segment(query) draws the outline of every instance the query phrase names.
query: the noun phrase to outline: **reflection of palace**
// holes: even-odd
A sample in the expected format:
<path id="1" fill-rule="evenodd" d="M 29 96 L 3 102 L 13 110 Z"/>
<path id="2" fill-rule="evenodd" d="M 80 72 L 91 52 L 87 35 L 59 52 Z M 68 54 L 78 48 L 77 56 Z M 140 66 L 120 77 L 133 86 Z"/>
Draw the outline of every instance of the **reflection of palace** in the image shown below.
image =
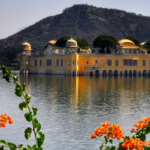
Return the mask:
<path id="1" fill-rule="evenodd" d="M 150 56 L 147 54 L 139 54 L 139 47 L 135 45 L 132 41 L 125 39 L 120 40 L 118 45 L 116 49 L 112 51 L 112 53 L 108 55 L 109 54 L 100 54 L 92 53 L 88 50 L 84 50 L 80 53 L 77 53 L 78 49 L 78 46 L 76 41 L 71 38 L 71 39 L 66 42 L 66 46 L 63 48 L 56 46 L 56 41 L 54 40 L 48 42 L 44 49 L 44 51 L 42 52 L 31 53 L 31 46 L 30 44 L 26 42 L 22 44 L 22 49 L 21 47 L 22 52 L 20 66 L 20 72 L 23 73 L 27 73 L 50 74 L 65 74 L 80 75 L 107 74 L 115 74 L 113 75 L 122 74 L 131 74 L 129 75 L 135 74 L 133 75 L 140 74 L 150 74 Z"/>

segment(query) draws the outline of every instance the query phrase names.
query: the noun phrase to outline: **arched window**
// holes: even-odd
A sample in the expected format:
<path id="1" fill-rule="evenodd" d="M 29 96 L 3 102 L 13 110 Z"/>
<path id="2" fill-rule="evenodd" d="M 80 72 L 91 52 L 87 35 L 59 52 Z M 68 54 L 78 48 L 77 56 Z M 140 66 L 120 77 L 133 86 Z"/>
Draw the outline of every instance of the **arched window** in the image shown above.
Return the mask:
<path id="1" fill-rule="evenodd" d="M 132 49 L 130 49 L 129 52 L 130 56 L 132 53 Z"/>
<path id="2" fill-rule="evenodd" d="M 135 54 L 137 54 L 137 50 L 135 48 L 133 52 Z"/>

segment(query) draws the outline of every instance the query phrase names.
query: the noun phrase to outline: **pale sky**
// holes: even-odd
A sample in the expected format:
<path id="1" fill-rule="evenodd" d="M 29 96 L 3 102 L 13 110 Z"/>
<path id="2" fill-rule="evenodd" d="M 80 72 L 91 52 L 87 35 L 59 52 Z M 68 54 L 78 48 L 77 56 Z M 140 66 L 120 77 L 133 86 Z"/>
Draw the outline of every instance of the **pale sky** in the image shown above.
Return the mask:
<path id="1" fill-rule="evenodd" d="M 137 14 L 141 14 L 146 16 L 150 16 L 150 0 L 99 0 L 0 0 L 0 39 L 5 38 L 13 34 L 14 34 L 23 29 L 46 17 L 62 13 L 62 10 L 66 8 L 66 7 L 70 7 L 74 5 L 75 4 L 87 4 L 92 5 L 98 7 L 109 8 L 113 8 L 127 11 L 128 12 L 133 12 Z"/>

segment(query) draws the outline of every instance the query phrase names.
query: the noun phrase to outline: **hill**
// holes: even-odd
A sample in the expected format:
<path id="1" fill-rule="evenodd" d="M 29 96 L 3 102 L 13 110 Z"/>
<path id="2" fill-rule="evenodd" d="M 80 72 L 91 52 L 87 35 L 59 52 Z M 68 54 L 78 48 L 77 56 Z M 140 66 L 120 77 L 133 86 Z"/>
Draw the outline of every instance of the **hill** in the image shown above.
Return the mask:
<path id="1" fill-rule="evenodd" d="M 64 9 L 61 14 L 55 16 L 51 16 L 46 18 L 11 36 L 5 39 L 0 39 L 0 57 L 1 63 L 8 62 L 16 62 L 15 58 L 18 53 L 20 53 L 20 45 L 25 41 L 29 42 L 32 46 L 32 49 L 37 50 L 42 50 L 45 45 L 49 40 L 53 39 L 57 39 L 64 35 L 68 35 L 74 38 L 86 38 L 91 46 L 94 39 L 100 34 L 104 34 L 113 36 L 118 39 L 120 39 L 128 35 L 134 36 L 140 40 L 140 42 L 150 40 L 150 17 L 141 16 L 134 13 L 129 13 L 124 11 L 113 9 L 102 8 L 98 8 L 93 6 L 85 5 L 75 5 L 71 7 Z"/>

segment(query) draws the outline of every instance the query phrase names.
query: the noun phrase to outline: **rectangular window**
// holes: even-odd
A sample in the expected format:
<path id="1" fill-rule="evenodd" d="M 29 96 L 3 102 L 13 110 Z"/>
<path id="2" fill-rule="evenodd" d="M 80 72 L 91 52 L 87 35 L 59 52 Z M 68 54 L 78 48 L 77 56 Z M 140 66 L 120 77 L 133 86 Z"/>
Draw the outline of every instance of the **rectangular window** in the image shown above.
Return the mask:
<path id="1" fill-rule="evenodd" d="M 118 60 L 115 61 L 116 66 L 118 66 Z"/>
<path id="2" fill-rule="evenodd" d="M 98 62 L 98 60 L 95 60 L 95 64 L 99 63 Z"/>
<path id="3" fill-rule="evenodd" d="M 112 65 L 112 61 L 110 60 L 107 61 L 108 66 L 111 66 Z"/>
<path id="4" fill-rule="evenodd" d="M 133 66 L 137 66 L 137 60 L 133 60 Z"/>
<path id="5" fill-rule="evenodd" d="M 128 60 L 124 60 L 124 66 L 128 66 Z"/>
<path id="6" fill-rule="evenodd" d="M 143 66 L 146 66 L 146 62 L 147 61 L 143 60 Z"/>
<path id="7" fill-rule="evenodd" d="M 86 64 L 89 64 L 89 61 L 87 61 Z"/>
<path id="8" fill-rule="evenodd" d="M 70 66 L 70 61 L 68 61 L 68 66 Z"/>
<path id="9" fill-rule="evenodd" d="M 37 60 L 35 60 L 35 66 L 37 66 Z"/>
<path id="10" fill-rule="evenodd" d="M 57 59 L 57 66 L 59 66 L 59 59 Z"/>
<path id="11" fill-rule="evenodd" d="M 128 60 L 129 64 L 128 62 L 128 66 L 132 66 L 132 60 Z"/>
<path id="12" fill-rule="evenodd" d="M 52 63 L 51 59 L 47 59 L 46 62 L 46 66 L 51 66 L 52 64 Z"/>
<path id="13" fill-rule="evenodd" d="M 138 64 L 137 60 L 131 60 L 133 59 L 129 60 L 124 60 L 124 66 L 137 66 L 137 62 Z"/>
<path id="14" fill-rule="evenodd" d="M 73 61 L 73 65 L 75 65 L 75 61 Z"/>
<path id="15" fill-rule="evenodd" d="M 63 66 L 63 59 L 61 59 L 61 66 Z"/>
<path id="16" fill-rule="evenodd" d="M 40 66 L 42 66 L 42 60 L 40 60 Z"/>

